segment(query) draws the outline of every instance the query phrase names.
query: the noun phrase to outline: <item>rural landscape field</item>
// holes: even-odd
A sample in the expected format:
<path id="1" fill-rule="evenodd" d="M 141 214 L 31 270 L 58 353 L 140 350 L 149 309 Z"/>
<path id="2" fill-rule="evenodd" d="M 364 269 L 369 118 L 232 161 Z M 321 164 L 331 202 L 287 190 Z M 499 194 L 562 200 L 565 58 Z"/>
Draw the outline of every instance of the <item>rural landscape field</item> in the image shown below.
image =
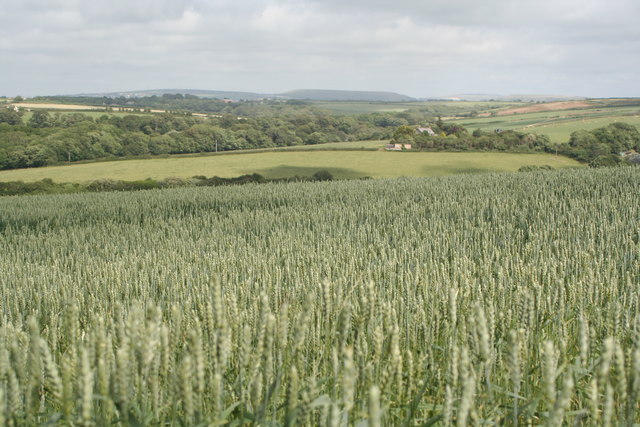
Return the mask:
<path id="1" fill-rule="evenodd" d="M 37 99 L 28 103 L 7 101 L 1 116 L 0 194 L 33 194 L 0 198 L 0 302 L 0 424 L 15 425 L 430 425 L 633 425 L 640 417 L 640 299 L 639 168 L 640 133 L 633 123 L 640 113 L 640 102 L 631 99 L 546 102 L 453 102 L 237 101 L 230 107 L 221 101 L 171 95 L 163 98 L 141 97 L 130 107 L 91 105 L 91 99 Z M 188 102 L 194 111 L 176 110 Z"/>
<path id="2" fill-rule="evenodd" d="M 3 309 L 0 349 L 0 423 L 16 425 L 65 424 L 92 425 L 302 425 L 633 424 L 640 416 L 640 317 L 638 310 L 640 235 L 637 230 L 640 172 L 632 163 L 640 138 L 635 123 L 640 107 L 633 99 L 547 102 L 366 102 L 238 103 L 231 108 L 248 116 L 205 110 L 230 107 L 200 98 L 168 98 L 164 103 L 194 102 L 201 117 L 164 107 L 156 98 L 140 98 L 158 109 L 74 104 L 48 99 L 27 103 L 8 102 L 3 114 L 4 170 L 0 171 L 0 191 L 41 195 L 0 198 L 0 297 Z M 14 145 L 19 132 L 27 146 Z M 356 139 L 379 134 L 388 139 Z M 206 187 L 245 182 L 241 186 Z"/>
<path id="3" fill-rule="evenodd" d="M 640 42 L 638 1 L 616 0 L 514 2 L 509 0 L 384 1 L 286 0 L 111 0 L 104 2 L 51 0 L 4 2 L 0 20 L 0 427 L 357 427 L 640 426 Z"/>

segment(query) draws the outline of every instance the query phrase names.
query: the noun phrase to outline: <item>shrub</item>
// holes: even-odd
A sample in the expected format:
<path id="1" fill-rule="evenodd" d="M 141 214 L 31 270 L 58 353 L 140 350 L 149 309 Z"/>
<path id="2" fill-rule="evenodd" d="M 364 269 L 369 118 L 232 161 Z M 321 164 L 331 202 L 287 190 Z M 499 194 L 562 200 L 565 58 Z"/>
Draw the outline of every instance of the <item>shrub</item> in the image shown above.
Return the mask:
<path id="1" fill-rule="evenodd" d="M 312 179 L 316 181 L 330 181 L 334 179 L 333 176 L 329 171 L 325 170 L 320 170 L 313 174 Z"/>
<path id="2" fill-rule="evenodd" d="M 553 170 L 552 166 L 546 165 L 527 165 L 520 167 L 517 172 L 529 172 L 543 170 Z"/>

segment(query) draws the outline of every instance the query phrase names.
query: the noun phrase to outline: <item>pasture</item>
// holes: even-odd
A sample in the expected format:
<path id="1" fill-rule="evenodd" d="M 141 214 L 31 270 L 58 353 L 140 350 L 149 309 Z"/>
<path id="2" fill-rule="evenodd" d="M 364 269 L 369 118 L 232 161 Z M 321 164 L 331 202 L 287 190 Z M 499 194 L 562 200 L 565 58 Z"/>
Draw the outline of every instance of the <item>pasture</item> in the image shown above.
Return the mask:
<path id="1" fill-rule="evenodd" d="M 547 165 L 554 168 L 581 167 L 579 163 L 566 157 L 543 154 L 526 154 L 483 152 L 464 153 L 460 152 L 396 152 L 355 150 L 315 150 L 309 151 L 289 150 L 266 152 L 231 152 L 215 155 L 189 156 L 175 156 L 163 158 L 124 160 L 0 171 L 0 181 L 10 181 L 19 180 L 27 182 L 50 178 L 57 182 L 86 182 L 104 178 L 123 180 L 136 180 L 148 178 L 159 179 L 170 177 L 191 177 L 196 175 L 230 177 L 258 173 L 268 178 L 284 178 L 296 176 L 310 176 L 319 170 L 328 170 L 336 179 L 349 179 L 366 177 L 381 178 L 408 176 L 437 176 L 466 173 L 495 172 L 513 172 L 526 165 Z M 358 142 L 348 143 L 358 146 Z"/>

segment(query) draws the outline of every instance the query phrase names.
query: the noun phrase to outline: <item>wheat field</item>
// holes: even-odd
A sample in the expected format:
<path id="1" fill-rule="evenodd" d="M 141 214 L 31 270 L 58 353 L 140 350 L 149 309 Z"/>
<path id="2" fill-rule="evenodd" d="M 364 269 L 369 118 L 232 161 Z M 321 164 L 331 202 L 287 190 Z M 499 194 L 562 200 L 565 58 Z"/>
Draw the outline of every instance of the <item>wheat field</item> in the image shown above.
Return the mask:
<path id="1" fill-rule="evenodd" d="M 0 213 L 0 425 L 363 425 L 632 425 L 640 420 L 640 267 L 640 168 L 620 168 L 317 183 L 273 184 L 113 193 L 1 198 Z"/>

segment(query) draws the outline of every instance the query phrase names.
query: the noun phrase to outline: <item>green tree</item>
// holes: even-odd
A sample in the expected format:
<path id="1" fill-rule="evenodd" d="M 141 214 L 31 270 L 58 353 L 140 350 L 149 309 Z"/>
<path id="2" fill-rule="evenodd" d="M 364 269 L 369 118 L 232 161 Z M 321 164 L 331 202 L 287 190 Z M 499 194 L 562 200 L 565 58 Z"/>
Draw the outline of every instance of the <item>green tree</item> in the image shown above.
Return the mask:
<path id="1" fill-rule="evenodd" d="M 616 166 L 622 163 L 622 159 L 618 155 L 610 154 L 602 154 L 604 155 L 599 155 L 592 159 L 589 163 L 589 167 L 609 167 Z"/>
<path id="2" fill-rule="evenodd" d="M 392 140 L 397 143 L 411 143 L 415 142 L 416 131 L 413 127 L 406 125 L 402 125 L 397 128 L 393 135 Z"/>
<path id="3" fill-rule="evenodd" d="M 45 128 L 50 127 L 54 125 L 54 121 L 49 112 L 44 110 L 36 110 L 28 121 L 28 126 L 35 128 Z"/>
<path id="4" fill-rule="evenodd" d="M 21 110 L 16 111 L 12 108 L 6 108 L 0 107 L 0 123 L 5 123 L 11 125 L 18 125 L 22 124 L 22 119 L 23 111 Z"/>
<path id="5" fill-rule="evenodd" d="M 123 135 L 123 146 L 125 155 L 130 155 L 135 156 L 140 155 L 149 154 L 149 141 L 150 137 L 142 132 L 134 132 Z"/>

